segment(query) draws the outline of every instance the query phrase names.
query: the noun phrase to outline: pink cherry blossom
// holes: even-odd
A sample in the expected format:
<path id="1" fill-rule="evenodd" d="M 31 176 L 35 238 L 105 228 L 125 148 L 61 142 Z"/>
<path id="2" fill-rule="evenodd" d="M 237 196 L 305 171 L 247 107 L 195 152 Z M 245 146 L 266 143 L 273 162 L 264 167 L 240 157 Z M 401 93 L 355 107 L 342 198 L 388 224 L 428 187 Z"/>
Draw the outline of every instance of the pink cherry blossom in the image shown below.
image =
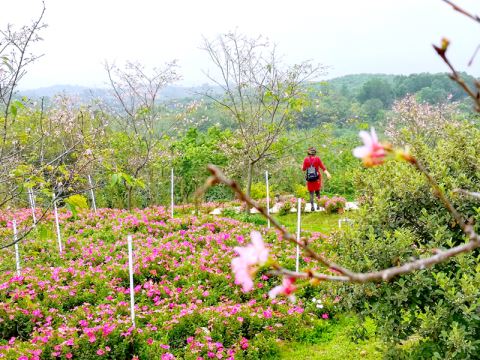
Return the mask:
<path id="1" fill-rule="evenodd" d="M 288 297 L 294 303 L 296 299 L 294 294 L 293 293 L 297 290 L 296 286 L 294 286 L 295 278 L 288 277 L 284 277 L 281 285 L 277 286 L 269 291 L 268 295 L 272 299 L 276 298 L 279 295 L 284 295 Z"/>
<path id="2" fill-rule="evenodd" d="M 245 247 L 235 247 L 234 250 L 240 255 L 232 260 L 232 269 L 235 275 L 235 283 L 242 285 L 243 291 L 247 292 L 253 290 L 253 284 L 252 275 L 255 271 L 255 265 L 264 265 L 268 258 L 268 249 L 266 248 L 260 233 L 252 230 L 251 237 L 251 243 Z"/>
<path id="3" fill-rule="evenodd" d="M 353 155 L 358 158 L 362 159 L 365 166 L 370 167 L 382 164 L 386 155 L 386 148 L 383 144 L 379 143 L 376 133 L 374 128 L 372 128 L 370 133 L 364 131 L 360 131 L 359 135 L 362 139 L 365 145 L 357 147 L 353 150 Z"/>

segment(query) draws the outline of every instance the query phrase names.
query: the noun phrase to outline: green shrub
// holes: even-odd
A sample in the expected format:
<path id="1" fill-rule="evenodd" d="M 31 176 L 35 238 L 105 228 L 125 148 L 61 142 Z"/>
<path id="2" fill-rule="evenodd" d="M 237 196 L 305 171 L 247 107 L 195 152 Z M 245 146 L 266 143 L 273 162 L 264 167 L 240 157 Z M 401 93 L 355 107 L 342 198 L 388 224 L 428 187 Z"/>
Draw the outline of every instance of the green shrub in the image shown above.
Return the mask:
<path id="1" fill-rule="evenodd" d="M 419 271 L 396 278 L 388 283 L 341 286 L 343 305 L 375 320 L 379 323 L 378 333 L 388 345 L 388 358 L 444 358 L 455 359 L 476 358 L 480 352 L 480 259 L 478 250 L 451 259 L 430 269 Z M 408 163 L 391 161 L 383 166 L 359 171 L 355 180 L 364 205 L 357 213 L 355 225 L 338 238 L 336 253 L 342 259 L 343 264 L 357 271 L 371 271 L 402 264 L 414 258 L 430 256 L 434 248 L 450 248 L 465 242 L 465 236 L 434 195 L 423 175 L 415 171 Z M 438 129 L 438 137 L 423 140 L 420 136 L 413 139 L 413 151 L 434 177 L 463 216 L 472 220 L 479 231 L 480 212 L 477 203 L 472 199 L 460 196 L 452 190 L 459 188 L 471 190 L 480 190 L 480 131 L 472 125 L 455 124 L 444 129 Z"/>
<path id="2" fill-rule="evenodd" d="M 309 194 L 308 190 L 304 184 L 303 185 L 299 184 L 295 184 L 294 187 L 294 194 L 296 198 L 308 199 L 309 198 Z"/>
<path id="3" fill-rule="evenodd" d="M 250 196 L 255 200 L 266 199 L 267 194 L 265 182 L 258 182 L 256 183 L 252 183 Z M 274 195 L 275 186 L 271 185 L 269 185 L 269 195 L 270 199 L 273 199 Z"/>

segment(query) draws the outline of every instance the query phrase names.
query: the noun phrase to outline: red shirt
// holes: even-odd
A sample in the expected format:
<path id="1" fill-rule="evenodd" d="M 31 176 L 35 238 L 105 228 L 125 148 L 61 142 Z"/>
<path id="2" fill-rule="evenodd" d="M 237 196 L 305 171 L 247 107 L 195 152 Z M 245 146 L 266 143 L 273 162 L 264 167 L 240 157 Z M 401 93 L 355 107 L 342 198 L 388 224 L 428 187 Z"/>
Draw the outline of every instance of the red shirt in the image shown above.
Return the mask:
<path id="1" fill-rule="evenodd" d="M 307 187 L 308 191 L 317 191 L 321 189 L 322 183 L 322 176 L 320 170 L 326 171 L 326 168 L 320 158 L 316 156 L 309 155 L 304 159 L 303 164 L 303 171 L 306 171 L 307 168 L 312 165 L 314 166 L 319 174 L 319 180 L 318 180 L 314 182 L 307 182 Z"/>

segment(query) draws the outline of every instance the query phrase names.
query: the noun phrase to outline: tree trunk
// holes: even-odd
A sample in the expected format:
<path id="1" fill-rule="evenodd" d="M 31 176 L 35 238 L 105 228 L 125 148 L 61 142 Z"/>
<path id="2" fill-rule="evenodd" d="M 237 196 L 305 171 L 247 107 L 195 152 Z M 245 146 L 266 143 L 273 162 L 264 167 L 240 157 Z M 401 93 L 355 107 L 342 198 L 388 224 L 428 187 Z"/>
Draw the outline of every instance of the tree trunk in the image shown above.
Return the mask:
<path id="1" fill-rule="evenodd" d="M 250 197 L 252 181 L 253 177 L 253 168 L 254 164 L 253 162 L 249 162 L 248 164 L 247 175 L 247 183 L 246 194 L 249 198 Z M 246 210 L 247 214 L 248 213 L 250 209 L 250 207 L 247 203 Z"/>
<path id="2" fill-rule="evenodd" d="M 128 210 L 131 210 L 132 204 L 132 200 L 133 186 L 127 186 L 127 206 Z"/>

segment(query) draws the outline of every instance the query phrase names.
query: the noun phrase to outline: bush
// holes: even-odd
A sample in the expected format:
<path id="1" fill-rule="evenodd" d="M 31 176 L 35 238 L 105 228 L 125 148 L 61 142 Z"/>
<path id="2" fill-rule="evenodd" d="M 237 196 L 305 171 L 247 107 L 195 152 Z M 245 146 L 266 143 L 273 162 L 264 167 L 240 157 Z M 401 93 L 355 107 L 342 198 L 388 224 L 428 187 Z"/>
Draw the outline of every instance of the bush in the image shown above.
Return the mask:
<path id="1" fill-rule="evenodd" d="M 293 197 L 286 200 L 282 203 L 280 208 L 279 211 L 279 215 L 282 216 L 289 214 L 293 208 L 297 208 L 298 204 L 298 199 Z M 301 211 L 303 214 L 305 207 L 305 200 L 301 198 Z"/>
<path id="2" fill-rule="evenodd" d="M 454 258 L 431 269 L 419 271 L 397 278 L 389 283 L 340 286 L 345 305 L 375 319 L 379 325 L 379 334 L 388 345 L 389 352 L 386 356 L 392 358 L 441 358 L 460 359 L 477 357 L 480 352 L 480 318 L 478 314 L 480 307 L 480 269 L 479 252 L 475 251 Z M 339 237 L 336 252 L 343 259 L 343 264 L 357 271 L 370 271 L 398 265 L 414 258 L 429 256 L 434 248 L 450 248 L 465 242 L 465 236 L 433 194 L 423 175 L 414 171 L 410 165 L 402 162 L 389 162 L 383 166 L 359 171 L 355 180 L 362 197 L 363 206 L 357 213 L 355 225 Z M 457 196 L 452 190 L 459 188 L 471 190 L 480 189 L 480 131 L 472 125 L 456 124 L 438 130 L 438 137 L 429 139 L 415 138 L 413 144 L 415 154 L 429 170 L 459 211 L 476 224 L 477 232 L 480 218 L 478 203 L 469 198 Z"/>
<path id="3" fill-rule="evenodd" d="M 344 198 L 340 197 L 332 197 L 331 199 L 327 199 L 324 203 L 322 198 L 323 207 L 325 208 L 325 209 L 327 213 L 343 213 L 345 209 L 346 201 Z"/>
<path id="4" fill-rule="evenodd" d="M 308 190 L 305 185 L 295 184 L 294 187 L 294 194 L 296 198 L 308 199 L 309 198 L 309 194 Z"/>
<path id="5" fill-rule="evenodd" d="M 266 189 L 266 184 L 263 182 L 258 182 L 256 183 L 252 183 L 250 196 L 254 199 L 257 200 L 262 199 L 266 199 L 267 194 Z M 274 186 L 270 184 L 269 189 L 269 195 L 270 199 L 273 199 L 274 193 Z"/>

